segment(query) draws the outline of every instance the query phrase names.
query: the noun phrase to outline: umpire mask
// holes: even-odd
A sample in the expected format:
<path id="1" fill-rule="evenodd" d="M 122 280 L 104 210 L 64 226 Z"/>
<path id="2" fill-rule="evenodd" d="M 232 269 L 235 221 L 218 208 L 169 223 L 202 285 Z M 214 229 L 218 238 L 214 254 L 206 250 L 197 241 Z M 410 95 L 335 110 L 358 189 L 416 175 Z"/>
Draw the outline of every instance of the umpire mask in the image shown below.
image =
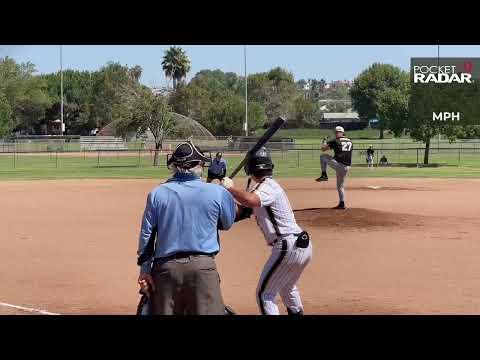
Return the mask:
<path id="1" fill-rule="evenodd" d="M 198 147 L 194 145 L 191 141 L 187 141 L 178 145 L 175 150 L 167 159 L 167 168 L 174 164 L 177 168 L 186 169 L 190 169 L 199 165 L 208 166 L 211 162 L 211 157 L 205 156 L 202 150 Z"/>

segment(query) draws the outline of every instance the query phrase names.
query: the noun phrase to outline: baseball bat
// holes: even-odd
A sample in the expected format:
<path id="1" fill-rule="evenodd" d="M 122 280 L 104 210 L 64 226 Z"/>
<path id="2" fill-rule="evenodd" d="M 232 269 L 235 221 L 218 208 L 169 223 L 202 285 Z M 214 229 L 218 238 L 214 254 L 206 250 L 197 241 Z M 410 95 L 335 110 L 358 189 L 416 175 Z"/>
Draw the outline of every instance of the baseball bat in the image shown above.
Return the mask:
<path id="1" fill-rule="evenodd" d="M 256 153 L 259 149 L 267 143 L 276 132 L 286 121 L 284 118 L 278 117 L 267 130 L 253 147 L 248 151 L 246 155 L 242 161 L 234 170 L 229 177 L 232 178 L 244 167 L 249 155 Z"/>

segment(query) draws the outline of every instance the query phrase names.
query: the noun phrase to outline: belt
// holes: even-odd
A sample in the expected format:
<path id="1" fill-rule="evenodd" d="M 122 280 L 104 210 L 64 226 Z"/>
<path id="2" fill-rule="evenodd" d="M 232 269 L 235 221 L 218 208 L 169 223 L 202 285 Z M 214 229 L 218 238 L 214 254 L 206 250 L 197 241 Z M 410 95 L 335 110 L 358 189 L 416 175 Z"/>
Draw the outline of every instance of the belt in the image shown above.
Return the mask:
<path id="1" fill-rule="evenodd" d="M 156 258 L 154 259 L 154 263 L 159 262 L 167 262 L 171 260 L 177 259 L 181 259 L 191 257 L 205 256 L 214 258 L 215 254 L 216 253 L 212 253 L 192 252 L 179 252 L 169 256 Z"/>
<path id="2" fill-rule="evenodd" d="M 298 236 L 302 233 L 293 233 L 289 234 L 283 234 L 279 236 L 281 237 L 278 237 L 269 245 L 272 246 L 277 243 L 280 239 L 282 239 L 291 235 L 299 237 Z"/>

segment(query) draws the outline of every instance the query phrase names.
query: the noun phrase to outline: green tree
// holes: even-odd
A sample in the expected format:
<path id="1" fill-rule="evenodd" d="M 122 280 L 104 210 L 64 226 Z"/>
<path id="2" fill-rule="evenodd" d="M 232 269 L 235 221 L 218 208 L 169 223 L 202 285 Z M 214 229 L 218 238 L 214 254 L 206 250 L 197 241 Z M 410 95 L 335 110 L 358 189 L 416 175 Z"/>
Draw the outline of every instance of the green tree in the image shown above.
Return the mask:
<path id="1" fill-rule="evenodd" d="M 191 83 L 186 86 L 179 88 L 177 91 L 170 95 L 169 100 L 174 112 L 196 119 L 202 123 L 209 108 L 213 106 L 215 99 L 211 94 L 209 90 Z M 209 129 L 212 131 L 215 129 Z"/>
<path id="2" fill-rule="evenodd" d="M 218 69 L 216 70 L 202 70 L 195 75 L 188 85 L 197 86 L 208 90 L 210 96 L 216 96 L 220 95 L 222 91 L 228 90 L 240 95 L 244 95 L 244 79 L 240 78 L 234 73 L 225 73 Z"/>
<path id="3" fill-rule="evenodd" d="M 241 135 L 243 132 L 243 125 L 245 117 L 244 80 L 233 73 L 225 73 L 220 70 L 202 70 L 196 74 L 188 84 L 180 88 L 171 95 L 169 99 L 174 112 L 193 118 L 213 133 L 217 135 Z M 256 99 L 249 99 L 248 110 L 248 120 L 249 130 L 253 131 L 262 126 L 266 120 L 265 110 L 263 104 Z"/>
<path id="4" fill-rule="evenodd" d="M 309 127 L 309 128 L 318 126 L 319 117 L 317 116 L 318 112 L 318 106 L 316 102 L 310 100 L 300 96 L 294 100 L 293 104 L 294 108 L 292 112 L 292 119 L 293 117 L 295 127 Z"/>
<path id="5" fill-rule="evenodd" d="M 179 84 L 183 82 L 187 74 L 190 70 L 190 61 L 185 51 L 179 47 L 173 46 L 166 50 L 161 64 L 167 78 L 171 78 L 173 81 L 173 86 L 174 90 L 177 90 Z"/>
<path id="6" fill-rule="evenodd" d="M 225 93 L 222 97 L 218 98 L 213 105 L 210 107 L 205 115 L 204 120 L 202 124 L 208 129 L 214 129 L 214 133 L 217 135 L 239 135 L 243 134 L 243 126 L 245 119 L 245 106 L 244 99 L 239 96 L 232 93 Z M 260 128 L 266 121 L 264 109 L 259 103 L 251 102 L 248 107 L 248 126 L 250 131 Z"/>
<path id="7" fill-rule="evenodd" d="M 248 95 L 249 101 L 255 101 L 261 104 L 265 109 L 267 121 L 272 121 L 279 116 L 291 117 L 291 113 L 293 108 L 293 102 L 295 98 L 302 95 L 298 90 L 298 86 L 295 84 L 293 76 L 290 72 L 277 67 L 265 73 L 261 73 L 253 74 L 248 77 Z"/>
<path id="8" fill-rule="evenodd" d="M 13 128 L 12 115 L 12 111 L 10 107 L 10 105 L 6 97 L 3 93 L 0 92 L 0 137 L 3 137 L 11 133 L 11 132 Z"/>
<path id="9" fill-rule="evenodd" d="M 170 106 L 166 97 L 155 95 L 150 91 L 146 89 L 141 89 L 136 96 L 129 97 L 121 104 L 117 105 L 114 111 L 118 119 L 114 124 L 114 130 L 116 134 L 125 134 L 129 131 L 134 130 L 139 135 L 145 135 L 148 131 L 153 135 L 155 146 L 155 154 L 153 163 L 154 167 L 158 165 L 158 152 L 162 149 L 164 140 L 173 130 L 175 126 Z"/>
<path id="10" fill-rule="evenodd" d="M 409 104 L 408 129 L 410 135 L 414 140 L 425 142 L 424 160 L 424 164 L 429 164 L 429 152 L 431 139 L 435 136 L 441 133 L 441 126 L 440 122 L 432 120 L 432 114 L 431 109 L 433 105 L 436 102 L 434 89 L 436 84 L 426 84 L 427 86 L 422 87 L 412 86 L 411 100 Z M 411 102 L 413 98 L 415 102 Z"/>
<path id="11" fill-rule="evenodd" d="M 310 96 L 308 97 L 312 100 L 319 100 L 325 92 L 326 82 L 323 78 L 319 80 L 314 79 L 310 79 L 308 80 L 309 86 L 309 90 Z"/>
<path id="12" fill-rule="evenodd" d="M 308 82 L 304 79 L 300 79 L 300 80 L 296 82 L 297 90 L 302 93 L 305 98 L 308 98 L 309 94 L 309 90 L 308 92 L 309 87 Z"/>
<path id="13" fill-rule="evenodd" d="M 92 119 L 96 126 L 101 127 L 116 120 L 114 114 L 114 109 L 124 102 L 126 98 L 138 95 L 145 87 L 141 85 L 134 79 L 130 75 L 130 69 L 117 63 L 110 62 L 99 71 L 92 74 L 92 90 L 89 102 L 89 111 Z"/>
<path id="14" fill-rule="evenodd" d="M 294 84 L 294 78 L 292 73 L 285 70 L 280 67 L 277 67 L 267 72 L 266 77 L 272 82 L 273 86 L 276 91 L 279 91 L 282 86 Z"/>
<path id="15" fill-rule="evenodd" d="M 94 128 L 103 126 L 116 120 L 113 111 L 116 105 L 123 101 L 126 94 L 134 94 L 140 89 L 145 87 L 138 83 L 143 69 L 137 65 L 131 68 L 115 63 L 108 63 L 97 71 L 91 72 L 87 71 L 67 70 L 63 71 L 64 95 L 64 119 L 67 133 L 87 135 Z M 50 121 L 60 118 L 60 72 L 40 76 L 47 82 L 48 92 L 52 102 L 51 107 L 47 110 L 45 120 Z"/>
<path id="16" fill-rule="evenodd" d="M 132 79 L 133 79 L 137 82 L 139 82 L 143 71 L 142 67 L 138 65 L 137 65 L 130 69 L 129 68 L 129 73 Z"/>
<path id="17" fill-rule="evenodd" d="M 9 105 L 11 113 L 12 130 L 18 130 L 33 131 L 43 119 L 45 115 L 45 110 L 50 106 L 51 101 L 48 95 L 46 82 L 40 77 L 35 75 L 36 70 L 34 65 L 28 62 L 26 63 L 18 64 L 10 57 L 0 58 L 0 90 Z"/>
<path id="18" fill-rule="evenodd" d="M 255 130 L 260 128 L 266 123 L 267 119 L 263 105 L 255 101 L 253 101 L 248 103 L 248 128 L 250 133 L 254 132 Z M 244 100 L 242 97 L 242 103 Z M 242 123 L 243 125 L 243 118 Z"/>
<path id="19" fill-rule="evenodd" d="M 347 85 L 345 84 L 341 84 L 331 90 L 331 98 L 334 99 L 348 99 L 349 97 L 349 89 Z"/>
<path id="20" fill-rule="evenodd" d="M 95 98 L 92 94 L 93 80 L 93 75 L 90 71 L 63 70 L 64 88 L 64 121 L 67 134 L 76 134 L 87 135 L 96 125 L 90 115 L 90 111 L 92 107 L 91 100 Z M 48 122 L 60 118 L 61 107 L 60 90 L 60 72 L 42 75 L 47 83 L 48 92 L 53 104 L 46 112 L 45 120 Z"/>
<path id="21" fill-rule="evenodd" d="M 346 102 L 342 101 L 331 101 L 325 104 L 328 110 L 328 112 L 337 112 L 339 113 L 343 112 L 347 112 L 351 109 L 350 108 Z"/>
<path id="22" fill-rule="evenodd" d="M 409 77 L 408 73 L 393 65 L 385 64 L 375 63 L 361 73 L 355 80 L 350 92 L 353 108 L 358 112 L 360 117 L 364 119 L 369 119 L 378 116 L 378 99 L 381 94 L 388 89 L 395 88 L 399 88 L 404 89 L 408 87 Z M 380 119 L 380 138 L 383 139 L 384 130 L 390 127 L 386 119 Z"/>
<path id="23" fill-rule="evenodd" d="M 401 88 L 389 88 L 379 94 L 378 99 L 378 114 L 380 119 L 389 124 L 389 128 L 393 133 L 395 137 L 400 137 L 408 125 L 408 120 L 409 92 Z"/>

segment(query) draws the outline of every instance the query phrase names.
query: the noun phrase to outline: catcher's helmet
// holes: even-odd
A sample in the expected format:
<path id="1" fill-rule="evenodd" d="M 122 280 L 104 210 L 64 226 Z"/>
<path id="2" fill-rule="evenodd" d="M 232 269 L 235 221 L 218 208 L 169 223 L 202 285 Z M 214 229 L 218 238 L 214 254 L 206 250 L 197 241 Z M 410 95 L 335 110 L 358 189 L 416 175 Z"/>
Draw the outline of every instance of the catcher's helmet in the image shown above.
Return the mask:
<path id="1" fill-rule="evenodd" d="M 167 160 L 167 166 L 170 166 L 172 164 L 184 168 L 191 168 L 203 163 L 207 166 L 211 161 L 211 157 L 205 156 L 201 149 L 197 147 L 190 141 L 187 141 L 178 145 L 173 153 Z"/>
<path id="2" fill-rule="evenodd" d="M 271 175 L 274 165 L 272 161 L 271 157 L 268 151 L 265 147 L 263 147 L 255 153 L 248 156 L 248 158 L 244 167 L 245 173 L 248 175 Z"/>

